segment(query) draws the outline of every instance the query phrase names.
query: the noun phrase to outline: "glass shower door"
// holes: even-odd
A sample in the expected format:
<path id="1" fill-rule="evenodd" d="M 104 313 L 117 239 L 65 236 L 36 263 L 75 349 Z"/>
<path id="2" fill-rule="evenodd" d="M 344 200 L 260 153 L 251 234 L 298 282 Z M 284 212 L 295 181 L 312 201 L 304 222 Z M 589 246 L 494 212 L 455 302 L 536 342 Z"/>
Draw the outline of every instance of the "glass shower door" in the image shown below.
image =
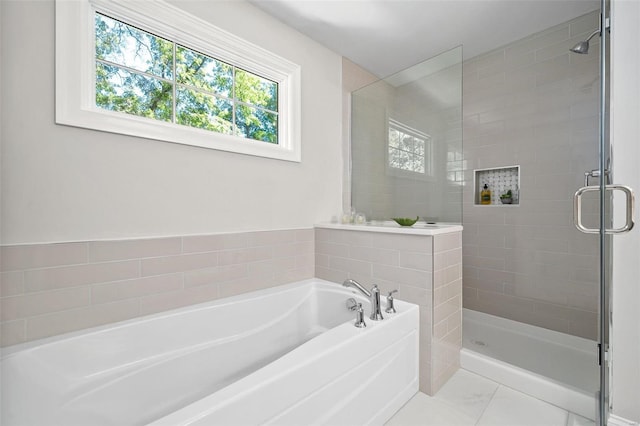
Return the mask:
<path id="1" fill-rule="evenodd" d="M 371 220 L 383 221 L 398 217 L 414 218 L 419 217 L 421 221 L 461 223 L 462 219 L 462 188 L 464 181 L 463 171 L 462 128 L 462 47 L 459 46 L 384 79 L 379 80 L 352 93 L 351 126 L 351 186 L 352 206 Z"/>
<path id="2" fill-rule="evenodd" d="M 574 199 L 574 222 L 577 229 L 584 233 L 598 234 L 599 256 L 599 286 L 598 351 L 599 375 L 599 389 L 597 395 L 597 423 L 606 426 L 611 405 L 610 390 L 611 359 L 610 354 L 611 307 L 612 259 L 612 239 L 615 235 L 628 232 L 633 228 L 634 206 L 634 194 L 632 188 L 614 182 L 615 170 L 611 159 L 610 128 L 610 42 L 610 1 L 601 0 L 600 5 L 601 12 L 599 22 L 600 49 L 599 64 L 600 69 L 599 90 L 599 133 L 598 137 L 599 157 L 598 168 L 585 172 L 585 185 L 576 192 Z M 597 228 L 589 228 L 582 222 L 582 199 L 589 191 L 598 194 L 599 220 Z M 624 216 L 624 224 L 614 224 L 613 198 L 615 192 L 620 192 L 625 198 L 625 212 L 618 216 Z M 598 186 L 589 186 L 589 177 L 599 177 Z"/>

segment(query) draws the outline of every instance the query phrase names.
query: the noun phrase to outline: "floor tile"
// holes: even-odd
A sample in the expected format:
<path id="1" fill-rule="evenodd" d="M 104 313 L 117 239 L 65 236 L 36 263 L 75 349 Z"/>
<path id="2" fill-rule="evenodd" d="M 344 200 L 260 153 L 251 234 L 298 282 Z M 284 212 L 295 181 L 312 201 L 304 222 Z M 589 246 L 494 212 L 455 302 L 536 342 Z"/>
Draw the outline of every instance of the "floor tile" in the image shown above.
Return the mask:
<path id="1" fill-rule="evenodd" d="M 567 411 L 504 386 L 499 387 L 477 424 L 479 426 L 566 426 L 568 417 Z"/>
<path id="2" fill-rule="evenodd" d="M 457 411 L 450 405 L 429 396 L 423 393 L 419 392 L 386 423 L 386 426 L 473 426 L 476 420 L 463 413 Z"/>
<path id="3" fill-rule="evenodd" d="M 460 368 L 438 392 L 434 397 L 436 399 L 453 406 L 459 411 L 467 415 L 477 421 L 485 410 L 499 386 L 497 383 L 478 375 Z"/>

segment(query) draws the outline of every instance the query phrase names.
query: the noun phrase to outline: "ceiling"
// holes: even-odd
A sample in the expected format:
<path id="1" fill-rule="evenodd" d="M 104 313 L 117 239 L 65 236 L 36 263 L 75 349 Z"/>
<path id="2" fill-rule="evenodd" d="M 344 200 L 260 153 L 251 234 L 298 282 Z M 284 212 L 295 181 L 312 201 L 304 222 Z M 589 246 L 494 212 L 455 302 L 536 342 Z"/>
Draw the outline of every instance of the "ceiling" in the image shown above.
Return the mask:
<path id="1" fill-rule="evenodd" d="M 599 5 L 599 0 L 250 0 L 253 4 L 287 24 L 361 66 L 379 77 L 385 77 L 459 45 L 463 45 L 463 56 L 467 59 L 597 9 Z"/>

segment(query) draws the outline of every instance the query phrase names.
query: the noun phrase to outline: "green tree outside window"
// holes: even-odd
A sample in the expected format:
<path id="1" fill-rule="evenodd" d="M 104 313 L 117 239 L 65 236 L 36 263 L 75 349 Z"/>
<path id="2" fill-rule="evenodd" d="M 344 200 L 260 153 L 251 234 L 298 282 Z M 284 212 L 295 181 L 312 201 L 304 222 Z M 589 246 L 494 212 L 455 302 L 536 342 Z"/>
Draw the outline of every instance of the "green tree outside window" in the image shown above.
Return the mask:
<path id="1" fill-rule="evenodd" d="M 274 82 L 165 39 L 103 15 L 95 13 L 96 74 L 96 105 L 100 108 L 225 134 L 229 134 L 274 144 L 278 144 L 278 84 Z"/>

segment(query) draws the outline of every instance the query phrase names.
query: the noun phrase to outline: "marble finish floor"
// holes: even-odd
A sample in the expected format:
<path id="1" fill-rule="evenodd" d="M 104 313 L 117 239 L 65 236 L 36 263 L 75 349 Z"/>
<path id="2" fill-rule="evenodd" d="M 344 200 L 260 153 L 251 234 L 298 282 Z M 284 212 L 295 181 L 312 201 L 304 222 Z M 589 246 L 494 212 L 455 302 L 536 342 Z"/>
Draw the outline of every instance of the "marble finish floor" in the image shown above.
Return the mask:
<path id="1" fill-rule="evenodd" d="M 385 426 L 595 426 L 595 422 L 507 387 L 465 370 L 460 369 L 442 388 L 435 396 L 431 397 L 423 393 L 419 392 L 409 401 L 387 422 Z"/>

